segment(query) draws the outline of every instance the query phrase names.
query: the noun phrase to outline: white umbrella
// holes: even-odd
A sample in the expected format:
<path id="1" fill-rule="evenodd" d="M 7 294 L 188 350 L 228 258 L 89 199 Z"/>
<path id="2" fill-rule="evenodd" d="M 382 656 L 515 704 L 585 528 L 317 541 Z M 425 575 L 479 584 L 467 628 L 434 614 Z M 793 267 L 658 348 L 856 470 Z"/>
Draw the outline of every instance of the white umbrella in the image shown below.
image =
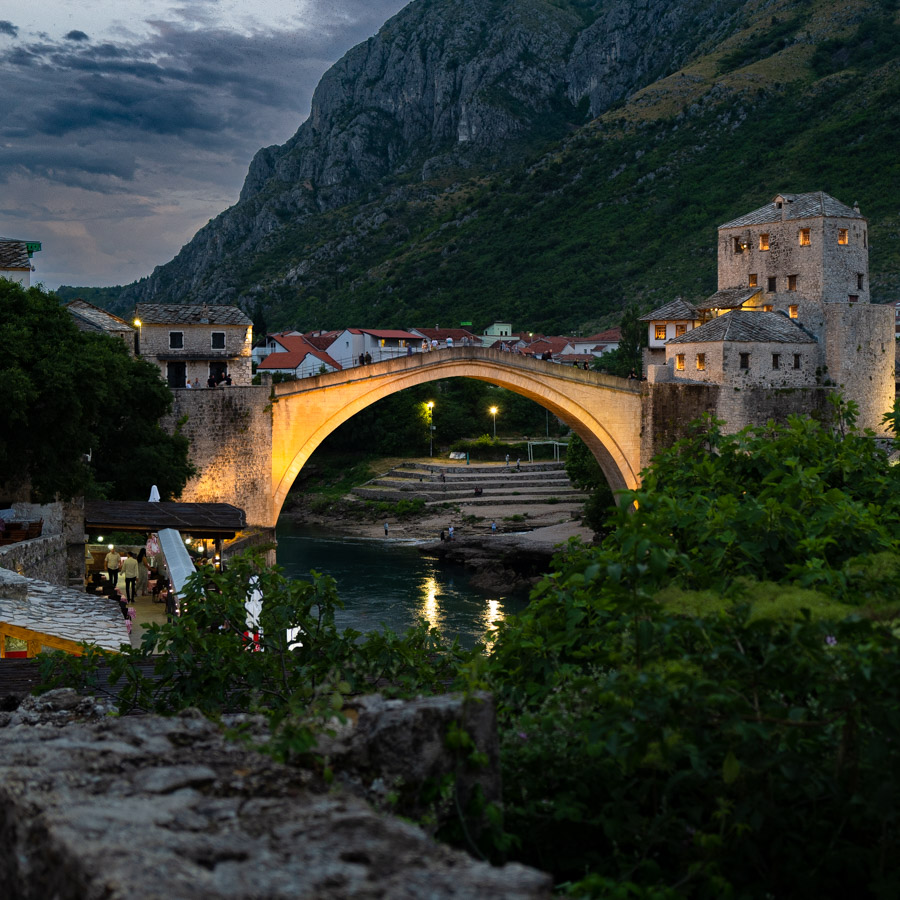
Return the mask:
<path id="1" fill-rule="evenodd" d="M 160 502 L 160 494 L 158 489 L 156 485 L 153 485 L 151 488 L 149 500 L 148 502 Z"/>

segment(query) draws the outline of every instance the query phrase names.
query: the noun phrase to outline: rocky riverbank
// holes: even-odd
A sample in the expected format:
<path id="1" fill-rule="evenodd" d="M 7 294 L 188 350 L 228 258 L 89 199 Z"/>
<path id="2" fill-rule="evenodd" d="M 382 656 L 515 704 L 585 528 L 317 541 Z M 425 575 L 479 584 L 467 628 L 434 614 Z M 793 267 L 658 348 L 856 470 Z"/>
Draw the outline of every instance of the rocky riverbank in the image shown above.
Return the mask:
<path id="1" fill-rule="evenodd" d="M 571 522 L 514 534 L 463 535 L 452 540 L 432 542 L 419 546 L 420 552 L 447 562 L 463 566 L 474 573 L 470 583 L 481 590 L 504 593 L 529 590 L 549 571 L 552 558 L 572 538 L 578 538 L 588 544 L 593 538 L 593 532 L 577 523 Z"/>

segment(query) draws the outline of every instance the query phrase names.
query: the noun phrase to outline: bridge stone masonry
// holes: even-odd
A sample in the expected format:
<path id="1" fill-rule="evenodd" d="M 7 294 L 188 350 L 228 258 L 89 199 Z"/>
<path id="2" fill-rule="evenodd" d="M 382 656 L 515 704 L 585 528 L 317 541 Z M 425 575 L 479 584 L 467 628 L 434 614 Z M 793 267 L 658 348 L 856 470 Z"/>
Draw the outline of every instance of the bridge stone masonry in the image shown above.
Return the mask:
<path id="1" fill-rule="evenodd" d="M 502 352 L 474 347 L 461 347 L 410 356 L 277 385 L 176 391 L 173 411 L 165 424 L 171 429 L 178 423 L 191 442 L 191 457 L 201 473 L 189 482 L 181 499 L 190 502 L 230 502 L 244 509 L 250 524 L 273 527 L 295 477 L 322 441 L 341 424 L 378 400 L 416 385 L 453 377 L 469 377 L 495 384 L 534 400 L 570 426 L 589 445 L 614 490 L 639 487 L 639 473 L 648 460 L 642 456 L 642 383 Z"/>
<path id="2" fill-rule="evenodd" d="M 634 489 L 640 486 L 640 473 L 658 451 L 685 435 L 688 424 L 707 412 L 726 422 L 726 430 L 735 432 L 746 425 L 785 420 L 790 414 L 825 415 L 828 386 L 740 389 L 714 383 L 628 380 L 509 353 L 473 347 L 462 347 L 415 355 L 276 385 L 175 391 L 174 410 L 165 424 L 170 430 L 178 426 L 191 442 L 191 456 L 200 474 L 189 482 L 181 499 L 187 502 L 229 502 L 245 510 L 250 525 L 273 528 L 296 476 L 323 440 L 353 415 L 393 393 L 421 384 L 451 377 L 468 377 L 489 382 L 530 398 L 551 411 L 576 432 L 592 450 L 613 490 Z"/>

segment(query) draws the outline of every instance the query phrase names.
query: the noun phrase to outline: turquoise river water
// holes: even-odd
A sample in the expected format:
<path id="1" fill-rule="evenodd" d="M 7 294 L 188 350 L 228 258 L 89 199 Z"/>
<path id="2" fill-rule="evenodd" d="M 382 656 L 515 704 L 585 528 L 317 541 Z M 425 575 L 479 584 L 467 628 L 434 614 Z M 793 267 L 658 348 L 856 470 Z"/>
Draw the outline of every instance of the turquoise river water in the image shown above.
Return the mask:
<path id="1" fill-rule="evenodd" d="M 290 578 L 305 578 L 311 569 L 330 575 L 336 580 L 338 593 L 346 608 L 336 613 L 336 622 L 339 628 L 350 627 L 363 632 L 375 630 L 385 625 L 395 632 L 402 632 L 422 616 L 449 640 L 458 635 L 462 645 L 469 647 L 488 636 L 493 623 L 522 610 L 528 601 L 521 597 L 488 596 L 471 587 L 465 570 L 444 565 L 419 553 L 415 543 L 407 541 L 349 537 L 279 522 L 277 561 Z"/>

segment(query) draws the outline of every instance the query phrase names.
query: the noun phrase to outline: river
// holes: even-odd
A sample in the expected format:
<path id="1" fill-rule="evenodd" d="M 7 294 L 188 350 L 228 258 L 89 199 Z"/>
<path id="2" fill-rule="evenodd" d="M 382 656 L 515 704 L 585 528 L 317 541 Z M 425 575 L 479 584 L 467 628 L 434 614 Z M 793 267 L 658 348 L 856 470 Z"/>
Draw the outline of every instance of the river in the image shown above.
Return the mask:
<path id="1" fill-rule="evenodd" d="M 463 646 L 470 647 L 489 636 L 492 624 L 522 610 L 528 604 L 524 597 L 488 596 L 469 586 L 469 579 L 465 569 L 443 565 L 418 553 L 415 541 L 350 537 L 282 522 L 277 527 L 277 562 L 290 578 L 306 578 L 311 568 L 335 578 L 344 609 L 336 612 L 335 620 L 339 628 L 353 628 L 364 633 L 385 626 L 396 632 L 403 632 L 422 616 L 448 640 L 458 636 Z"/>

